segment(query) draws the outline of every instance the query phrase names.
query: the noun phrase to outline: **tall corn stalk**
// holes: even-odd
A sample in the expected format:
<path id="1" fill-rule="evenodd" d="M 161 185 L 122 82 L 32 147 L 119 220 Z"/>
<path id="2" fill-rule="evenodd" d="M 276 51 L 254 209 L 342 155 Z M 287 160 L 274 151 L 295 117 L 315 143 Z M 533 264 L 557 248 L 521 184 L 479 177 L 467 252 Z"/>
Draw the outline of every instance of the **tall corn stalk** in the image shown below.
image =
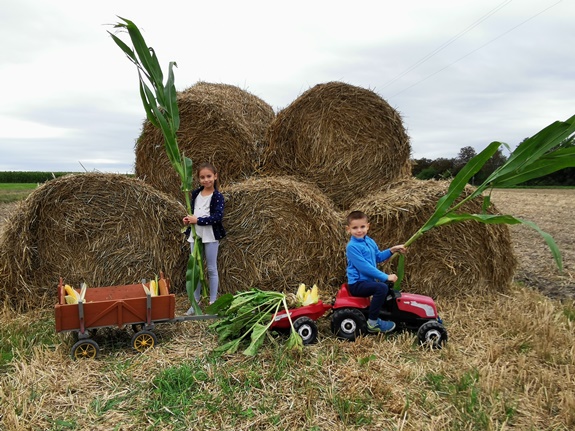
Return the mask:
<path id="1" fill-rule="evenodd" d="M 556 121 L 521 143 L 511 154 L 506 163 L 497 169 L 469 195 L 455 205 L 455 201 L 460 197 L 468 182 L 503 145 L 509 149 L 508 145 L 497 141 L 490 144 L 481 152 L 471 159 L 451 182 L 447 192 L 438 202 L 434 213 L 416 233 L 404 243 L 407 247 L 428 231 L 436 227 L 469 220 L 490 224 L 524 224 L 534 229 L 542 235 L 550 249 L 558 268 L 562 271 L 562 258 L 557 245 L 551 235 L 541 230 L 535 223 L 508 215 L 495 215 L 485 213 L 491 204 L 489 192 L 483 198 L 483 211 L 480 215 L 459 212 L 465 203 L 483 194 L 487 189 L 512 187 L 533 179 L 538 178 L 568 167 L 575 167 L 575 147 L 563 148 L 559 145 L 575 133 L 575 115 L 563 122 Z M 397 269 L 398 280 L 394 286 L 398 290 L 405 270 L 405 256 L 400 254 Z"/>
<path id="2" fill-rule="evenodd" d="M 114 27 L 128 32 L 133 48 L 131 48 L 114 34 L 108 32 L 114 41 L 137 68 L 140 94 L 148 120 L 163 132 L 166 153 L 172 165 L 181 179 L 181 188 L 185 198 L 186 207 L 188 214 L 192 213 L 190 198 L 193 176 L 193 164 L 191 159 L 180 153 L 176 133 L 179 128 L 180 122 L 173 68 L 178 65 L 174 62 L 169 62 L 168 75 L 165 85 L 162 71 L 155 53 L 152 47 L 148 47 L 139 29 L 132 21 L 119 17 L 123 22 L 116 23 Z M 187 266 L 186 277 L 186 289 L 192 306 L 197 314 L 202 314 L 194 296 L 194 291 L 200 281 L 202 285 L 202 293 L 206 295 L 207 285 L 203 270 L 201 247 L 201 242 L 195 231 L 195 226 L 191 224 L 191 234 L 194 239 L 194 246 L 191 251 Z"/>

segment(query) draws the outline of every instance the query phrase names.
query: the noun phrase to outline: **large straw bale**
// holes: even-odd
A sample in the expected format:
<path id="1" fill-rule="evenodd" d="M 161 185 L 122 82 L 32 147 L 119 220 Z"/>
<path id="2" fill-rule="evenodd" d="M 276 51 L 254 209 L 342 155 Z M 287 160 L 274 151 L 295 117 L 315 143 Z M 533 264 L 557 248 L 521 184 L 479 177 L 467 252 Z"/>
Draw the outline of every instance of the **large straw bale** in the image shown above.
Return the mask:
<path id="1" fill-rule="evenodd" d="M 56 303 L 59 278 L 78 289 L 83 281 L 90 286 L 104 286 L 137 283 L 143 278 L 150 279 L 162 271 L 171 281 L 174 289 L 183 289 L 188 250 L 181 229 L 181 220 L 186 212 L 181 204 L 140 180 L 116 174 L 87 173 L 78 175 L 70 175 L 49 181 L 37 189 L 24 200 L 8 220 L 0 240 L 0 300 L 18 309 L 27 309 Z"/>
<path id="2" fill-rule="evenodd" d="M 232 293 L 253 287 L 276 291 L 295 291 L 300 282 L 310 286 L 317 282 L 321 296 L 333 293 L 329 289 L 335 289 L 345 270 L 344 246 L 345 240 L 341 217 L 332 204 L 317 187 L 286 177 L 253 177 L 221 190 L 226 200 L 225 223 L 228 235 L 222 242 L 220 249 L 220 291 L 226 293 Z"/>
<path id="3" fill-rule="evenodd" d="M 294 175 L 314 183 L 335 202 L 335 206 L 345 210 L 356 198 L 366 196 L 399 178 L 410 175 L 410 143 L 399 113 L 390 106 L 386 101 L 373 91 L 341 82 L 330 82 L 312 87 L 301 95 L 286 108 L 280 111 L 269 127 L 268 146 L 265 151 L 263 169 L 269 173 L 279 175 Z"/>
<path id="4" fill-rule="evenodd" d="M 258 168 L 267 130 L 275 115 L 272 107 L 258 97 L 233 85 L 199 82 L 183 91 L 177 93 L 177 97 L 180 119 L 180 127 L 177 133 L 178 144 L 181 151 L 197 165 L 203 162 L 213 162 L 220 172 L 220 185 L 245 178 L 252 175 Z M 180 188 L 180 179 L 171 165 L 166 154 L 162 132 L 147 120 L 143 124 L 142 132 L 137 141 L 135 150 L 136 156 L 135 172 L 137 176 L 158 189 L 169 194 L 178 200 L 183 202 L 183 195 Z"/>
<path id="5" fill-rule="evenodd" d="M 509 230 L 506 225 L 488 225 L 477 222 L 468 221 L 431 229 L 410 246 L 406 258 L 406 273 L 402 289 L 432 296 L 451 296 L 466 292 L 481 294 L 488 292 L 505 291 L 511 282 L 516 265 Z M 425 222 L 435 210 L 436 203 L 447 191 L 450 182 L 442 181 L 424 181 L 413 179 L 405 179 L 389 186 L 384 190 L 370 197 L 359 200 L 353 205 L 353 210 L 362 210 L 370 217 L 371 225 L 369 235 L 377 242 L 381 249 L 407 241 Z M 463 206 L 462 212 L 480 213 L 482 209 L 482 199 L 477 199 Z M 387 271 L 395 272 L 397 260 L 385 265 Z M 489 213 L 497 213 L 497 209 L 493 206 Z"/>

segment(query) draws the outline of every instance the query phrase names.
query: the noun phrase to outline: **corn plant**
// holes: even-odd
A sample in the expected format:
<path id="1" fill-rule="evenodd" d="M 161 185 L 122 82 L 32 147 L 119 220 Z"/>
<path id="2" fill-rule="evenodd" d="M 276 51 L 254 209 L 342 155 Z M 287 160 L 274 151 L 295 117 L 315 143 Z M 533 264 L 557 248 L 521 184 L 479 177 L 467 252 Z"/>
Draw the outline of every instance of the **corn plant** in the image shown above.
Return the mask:
<path id="1" fill-rule="evenodd" d="M 190 192 L 192 188 L 193 170 L 192 160 L 180 152 L 176 136 L 180 123 L 173 69 L 177 65 L 174 61 L 169 63 L 167 80 L 164 85 L 164 77 L 156 54 L 152 47 L 148 47 L 139 29 L 132 21 L 119 17 L 122 22 L 115 24 L 114 28 L 126 30 L 130 38 L 133 48 L 129 46 L 113 33 L 108 32 L 114 41 L 122 50 L 137 69 L 139 80 L 139 90 L 146 114 L 148 120 L 163 133 L 166 153 L 172 165 L 181 179 L 181 188 L 184 194 L 187 213 L 192 214 L 190 198 Z M 201 247 L 201 240 L 196 234 L 195 225 L 190 225 L 194 243 L 187 265 L 186 278 L 186 288 L 189 299 L 196 313 L 201 315 L 201 311 L 194 297 L 194 291 L 199 282 L 202 286 L 202 293 L 206 296 L 207 286 L 203 270 Z"/>
<path id="2" fill-rule="evenodd" d="M 291 326 L 291 332 L 285 348 L 289 350 L 301 351 L 303 347 L 303 341 L 301 337 L 294 329 L 287 303 L 285 294 L 273 291 L 264 291 L 257 289 L 253 289 L 243 292 L 239 292 L 234 295 L 230 294 L 223 295 L 207 309 L 211 311 L 216 311 L 222 318 L 209 326 L 218 333 L 218 341 L 223 344 L 216 348 L 215 352 L 219 353 L 232 354 L 236 352 L 243 340 L 251 340 L 242 354 L 249 356 L 255 356 L 264 341 L 267 333 L 274 321 L 273 318 L 283 306 Z"/>
<path id="3" fill-rule="evenodd" d="M 436 227 L 471 220 L 488 224 L 524 224 L 536 230 L 545 240 L 551 251 L 558 268 L 562 271 L 562 258 L 557 245 L 551 235 L 541 230 L 535 223 L 508 215 L 487 214 L 486 210 L 490 207 L 490 193 L 483 195 L 483 212 L 479 214 L 470 214 L 459 211 L 467 202 L 480 196 L 488 190 L 516 186 L 530 180 L 544 176 L 568 167 L 575 167 L 575 147 L 562 147 L 561 143 L 575 134 L 575 115 L 564 121 L 556 121 L 521 143 L 510 155 L 506 162 L 496 170 L 468 196 L 456 203 L 469 181 L 499 149 L 502 145 L 509 149 L 509 145 L 497 141 L 493 142 L 469 161 L 451 182 L 447 192 L 437 203 L 435 211 L 419 230 L 404 243 L 407 247 L 428 231 Z M 400 254 L 397 269 L 398 280 L 394 286 L 398 290 L 404 274 L 405 256 Z"/>

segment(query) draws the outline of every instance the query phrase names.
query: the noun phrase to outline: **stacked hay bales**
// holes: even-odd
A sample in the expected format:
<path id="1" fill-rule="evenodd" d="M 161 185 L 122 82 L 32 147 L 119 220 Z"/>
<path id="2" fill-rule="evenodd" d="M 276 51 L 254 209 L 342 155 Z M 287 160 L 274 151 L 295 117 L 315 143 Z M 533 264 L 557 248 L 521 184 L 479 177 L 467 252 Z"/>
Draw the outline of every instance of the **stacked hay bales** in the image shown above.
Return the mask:
<path id="1" fill-rule="evenodd" d="M 356 198 L 372 194 L 394 180 L 411 175 L 409 138 L 403 126 L 400 115 L 387 102 L 374 92 L 363 88 L 339 82 L 330 82 L 312 87 L 301 95 L 286 108 L 280 111 L 270 125 L 267 148 L 264 153 L 264 170 L 273 175 L 293 175 L 314 183 L 341 209 L 347 209 Z"/>
<path id="2" fill-rule="evenodd" d="M 454 296 L 464 293 L 478 294 L 503 290 L 511 282 L 516 264 L 509 231 L 506 225 L 488 225 L 471 221 L 433 228 L 412 244 L 406 257 L 405 278 L 402 287 L 407 290 L 432 296 Z M 449 183 L 445 181 L 422 181 L 414 179 L 405 179 L 388 187 L 375 195 L 356 201 L 353 207 L 370 215 L 371 226 L 369 234 L 382 248 L 404 242 L 408 239 L 424 224 L 434 211 L 437 201 L 447 193 Z M 482 199 L 477 199 L 466 204 L 461 208 L 461 212 L 482 213 Z M 397 260 L 385 265 L 387 271 L 394 272 Z M 491 208 L 490 213 L 497 213 L 497 208 Z M 471 192 L 468 188 L 464 194 Z"/>
<path id="3" fill-rule="evenodd" d="M 61 276 L 68 284 L 79 288 L 83 281 L 90 286 L 104 286 L 137 283 L 143 278 L 151 278 L 163 271 L 176 290 L 183 288 L 188 251 L 181 230 L 181 220 L 185 213 L 183 205 L 141 181 L 121 175 L 91 174 L 71 175 L 52 180 L 38 188 L 23 201 L 7 223 L 0 239 L 0 271 L 3 275 L 0 288 L 0 300 L 17 309 L 27 309 L 55 303 L 57 296 L 56 287 Z"/>
<path id="4" fill-rule="evenodd" d="M 273 108 L 255 95 L 232 85 L 199 82 L 185 90 L 178 93 L 177 98 L 180 116 L 180 127 L 177 133 L 178 144 L 181 152 L 192 159 L 194 163 L 211 162 L 217 166 L 223 183 L 236 181 L 252 176 L 258 169 L 268 127 L 275 116 Z M 183 202 L 183 197 L 180 187 L 181 181 L 167 158 L 162 132 L 146 120 L 141 134 L 136 143 L 136 161 L 135 170 L 136 176 L 156 188 Z"/>
<path id="5" fill-rule="evenodd" d="M 337 285 L 345 273 L 344 232 L 340 216 L 329 199 L 316 187 L 288 177 L 254 177 L 234 184 L 222 190 L 226 200 L 225 222 L 228 235 L 222 242 L 219 259 L 220 273 L 220 292 L 230 293 L 255 287 L 267 290 L 284 291 L 295 291 L 299 283 L 310 285 L 317 283 L 325 295 L 330 288 Z"/>

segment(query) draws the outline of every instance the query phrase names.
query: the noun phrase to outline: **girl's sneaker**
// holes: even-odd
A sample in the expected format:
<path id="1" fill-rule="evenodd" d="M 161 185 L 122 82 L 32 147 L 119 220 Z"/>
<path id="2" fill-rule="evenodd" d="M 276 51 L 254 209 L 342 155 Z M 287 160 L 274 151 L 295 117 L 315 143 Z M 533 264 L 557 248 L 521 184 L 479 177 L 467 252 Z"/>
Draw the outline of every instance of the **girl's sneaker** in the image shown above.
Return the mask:
<path id="1" fill-rule="evenodd" d="M 396 326 L 394 322 L 389 321 L 385 321 L 378 318 L 376 324 L 373 326 L 368 322 L 367 326 L 368 330 L 368 332 L 373 333 L 388 333 L 394 330 Z"/>

